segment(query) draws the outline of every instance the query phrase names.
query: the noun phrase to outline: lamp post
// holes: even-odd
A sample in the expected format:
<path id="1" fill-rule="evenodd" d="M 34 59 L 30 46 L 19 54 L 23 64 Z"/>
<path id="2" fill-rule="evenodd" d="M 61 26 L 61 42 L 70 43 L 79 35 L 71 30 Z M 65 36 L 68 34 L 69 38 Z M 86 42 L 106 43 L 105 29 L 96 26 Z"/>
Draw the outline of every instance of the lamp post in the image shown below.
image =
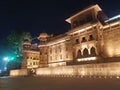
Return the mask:
<path id="1" fill-rule="evenodd" d="M 4 61 L 9 62 L 9 58 L 8 57 L 4 57 L 3 59 Z"/>
<path id="2" fill-rule="evenodd" d="M 6 68 L 8 61 L 9 63 L 9 58 L 8 57 L 4 57 L 3 60 L 5 61 L 5 65 L 4 69 L 6 72 L 7 68 L 7 66 Z"/>

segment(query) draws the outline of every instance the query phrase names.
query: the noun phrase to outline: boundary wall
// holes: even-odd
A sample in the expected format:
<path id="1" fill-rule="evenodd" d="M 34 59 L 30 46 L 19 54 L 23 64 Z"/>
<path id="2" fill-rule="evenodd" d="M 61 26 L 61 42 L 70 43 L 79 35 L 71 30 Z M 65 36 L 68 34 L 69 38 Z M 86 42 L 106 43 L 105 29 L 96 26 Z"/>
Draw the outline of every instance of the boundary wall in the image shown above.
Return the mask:
<path id="1" fill-rule="evenodd" d="M 66 75 L 73 76 L 71 75 L 75 76 L 73 75 L 84 76 L 120 76 L 120 62 L 111 62 L 113 63 L 108 63 L 92 64 L 78 65 L 66 66 L 56 67 L 42 68 L 38 68 L 36 71 L 36 75 L 42 76 L 49 75 Z"/>

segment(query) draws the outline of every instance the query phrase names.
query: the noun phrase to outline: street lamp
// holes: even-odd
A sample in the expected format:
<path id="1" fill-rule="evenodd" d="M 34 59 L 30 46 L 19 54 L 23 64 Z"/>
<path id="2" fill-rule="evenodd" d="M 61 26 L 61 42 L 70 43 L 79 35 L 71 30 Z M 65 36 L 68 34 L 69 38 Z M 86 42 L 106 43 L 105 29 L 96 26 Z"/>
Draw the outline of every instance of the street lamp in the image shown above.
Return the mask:
<path id="1" fill-rule="evenodd" d="M 9 58 L 8 57 L 4 57 L 3 59 L 4 61 L 9 62 Z"/>
<path id="2" fill-rule="evenodd" d="M 4 57 L 3 60 L 5 61 L 5 65 L 4 69 L 6 72 L 7 68 L 7 63 L 9 62 L 9 58 L 8 57 Z"/>

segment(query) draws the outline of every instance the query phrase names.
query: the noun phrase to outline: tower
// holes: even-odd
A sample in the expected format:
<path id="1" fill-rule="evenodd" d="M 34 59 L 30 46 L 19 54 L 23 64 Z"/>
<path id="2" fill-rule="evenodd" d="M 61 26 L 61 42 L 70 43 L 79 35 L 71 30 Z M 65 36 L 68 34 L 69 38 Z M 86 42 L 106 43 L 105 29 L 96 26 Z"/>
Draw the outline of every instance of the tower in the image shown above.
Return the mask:
<path id="1" fill-rule="evenodd" d="M 39 46 L 38 47 L 40 51 L 40 67 L 47 67 L 48 65 L 48 54 L 47 51 L 48 53 L 47 49 L 47 45 L 46 44 L 48 40 L 48 36 L 49 37 L 47 33 L 41 33 L 38 38 L 38 39 L 40 42 Z"/>
<path id="2" fill-rule="evenodd" d="M 25 41 L 24 39 L 23 45 L 23 49 L 22 54 L 23 52 L 23 57 L 22 68 L 27 68 L 27 52 L 26 51 L 30 49 L 31 45 L 30 41 L 26 39 Z"/>

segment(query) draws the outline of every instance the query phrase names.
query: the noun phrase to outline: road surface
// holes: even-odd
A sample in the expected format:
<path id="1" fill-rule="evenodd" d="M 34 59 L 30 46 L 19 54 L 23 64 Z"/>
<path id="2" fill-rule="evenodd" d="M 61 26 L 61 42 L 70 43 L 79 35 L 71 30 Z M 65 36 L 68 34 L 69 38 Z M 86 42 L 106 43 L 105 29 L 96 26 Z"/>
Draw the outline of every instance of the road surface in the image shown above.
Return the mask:
<path id="1" fill-rule="evenodd" d="M 3 77 L 5 78 L 0 78 L 0 90 L 120 90 L 120 79 L 116 78 L 87 78 L 83 77 L 85 78 L 75 77 Z"/>

